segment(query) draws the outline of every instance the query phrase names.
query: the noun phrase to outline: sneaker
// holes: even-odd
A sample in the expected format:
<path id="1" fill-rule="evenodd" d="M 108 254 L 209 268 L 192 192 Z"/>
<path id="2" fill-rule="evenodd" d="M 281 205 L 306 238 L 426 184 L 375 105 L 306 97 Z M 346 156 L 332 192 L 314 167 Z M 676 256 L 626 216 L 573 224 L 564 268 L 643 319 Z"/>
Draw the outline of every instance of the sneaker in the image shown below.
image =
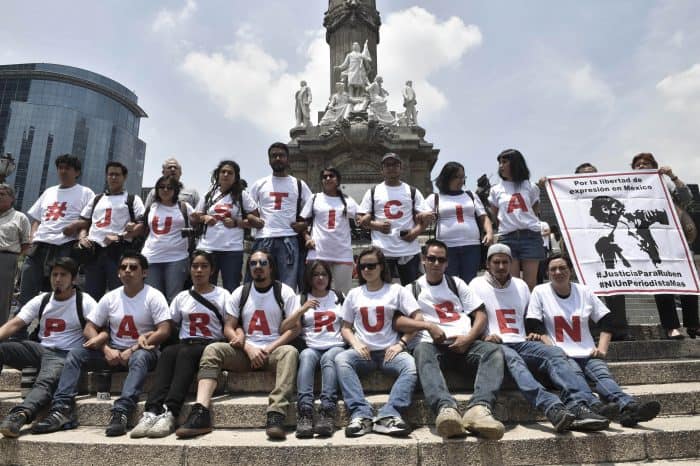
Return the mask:
<path id="1" fill-rule="evenodd" d="M 147 437 L 149 431 L 158 418 L 157 414 L 151 412 L 145 411 L 137 424 L 130 433 L 130 438 L 143 438 Z"/>
<path id="2" fill-rule="evenodd" d="M 62 407 L 52 408 L 51 409 L 46 417 L 32 426 L 31 432 L 34 434 L 39 434 L 50 433 L 62 430 L 73 429 L 77 427 L 78 423 L 72 406 L 60 406 Z"/>
<path id="3" fill-rule="evenodd" d="M 438 434 L 444 438 L 449 438 L 464 435 L 465 431 L 462 422 L 462 418 L 458 411 L 453 407 L 447 406 L 443 406 L 436 417 L 435 421 Z"/>
<path id="4" fill-rule="evenodd" d="M 645 422 L 654 419 L 660 411 L 661 407 L 660 403 L 655 400 L 642 403 L 634 402 L 624 407 L 620 415 L 620 424 L 625 427 L 633 427 L 639 422 Z"/>
<path id="5" fill-rule="evenodd" d="M 499 421 L 494 418 L 489 407 L 482 405 L 474 405 L 466 411 L 462 419 L 462 425 L 466 430 L 487 439 L 497 440 L 503 437 L 505 429 L 504 425 Z"/>
<path id="6" fill-rule="evenodd" d="M 359 437 L 364 435 L 372 431 L 372 419 L 360 417 L 357 417 L 352 419 L 345 429 L 345 437 Z"/>
<path id="7" fill-rule="evenodd" d="M 373 427 L 373 431 L 378 433 L 387 434 L 393 436 L 406 436 L 412 431 L 402 418 L 397 416 L 390 416 L 375 420 Z"/>
<path id="8" fill-rule="evenodd" d="M 571 411 L 575 414 L 576 418 L 569 428 L 572 430 L 587 431 L 598 431 L 606 429 L 609 425 L 609 420 L 605 417 L 595 413 L 587 406 L 584 404 L 580 404 Z"/>
<path id="9" fill-rule="evenodd" d="M 199 403 L 195 403 L 192 407 L 189 415 L 184 424 L 175 431 L 176 436 L 180 438 L 190 438 L 212 432 L 213 429 L 211 419 L 210 410 Z"/>
<path id="10" fill-rule="evenodd" d="M 28 415 L 23 409 L 19 409 L 9 413 L 0 424 L 0 432 L 4 437 L 11 438 L 16 438 L 18 437 L 22 427 L 28 422 Z"/>
<path id="11" fill-rule="evenodd" d="M 322 437 L 331 437 L 335 430 L 335 417 L 336 413 L 334 408 L 321 408 L 319 412 L 319 416 L 315 426 L 314 427 L 314 433 Z"/>
<path id="12" fill-rule="evenodd" d="M 295 434 L 297 438 L 312 438 L 314 434 L 313 416 L 313 412 L 310 408 L 306 408 L 301 411 L 297 414 L 296 434 Z"/>
<path id="13" fill-rule="evenodd" d="M 282 440 L 286 439 L 286 432 L 284 428 L 284 424 L 286 416 L 282 414 L 277 412 L 272 411 L 267 413 L 266 429 L 266 433 L 269 439 L 277 439 Z"/>
<path id="14" fill-rule="evenodd" d="M 552 424 L 556 432 L 560 433 L 566 431 L 571 425 L 576 418 L 577 417 L 562 404 L 557 404 L 550 407 L 545 414 L 548 419 Z"/>
<path id="15" fill-rule="evenodd" d="M 108 425 L 105 431 L 105 435 L 109 437 L 114 437 L 124 435 L 126 434 L 127 428 L 128 419 L 126 414 L 120 411 L 113 411 Z"/>
<path id="16" fill-rule="evenodd" d="M 160 438 L 165 437 L 169 435 L 175 431 L 175 419 L 171 411 L 167 410 L 158 416 L 156 421 L 148 432 L 148 438 Z"/>
<path id="17" fill-rule="evenodd" d="M 595 413 L 600 415 L 610 420 L 614 419 L 619 413 L 619 407 L 617 403 L 611 402 L 609 403 L 597 402 L 591 405 L 591 410 Z"/>

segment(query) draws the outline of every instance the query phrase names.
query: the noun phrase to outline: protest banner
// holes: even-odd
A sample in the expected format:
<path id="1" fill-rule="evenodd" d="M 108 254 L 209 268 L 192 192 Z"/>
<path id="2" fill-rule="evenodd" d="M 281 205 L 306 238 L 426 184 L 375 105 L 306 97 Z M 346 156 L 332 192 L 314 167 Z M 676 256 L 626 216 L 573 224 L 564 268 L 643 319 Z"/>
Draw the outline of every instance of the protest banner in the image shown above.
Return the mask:
<path id="1" fill-rule="evenodd" d="M 588 286 L 598 295 L 645 293 L 700 294 L 700 285 L 692 254 L 685 239 L 672 198 L 662 176 L 656 171 L 642 170 L 616 173 L 595 173 L 548 177 L 546 187 L 579 281 Z"/>

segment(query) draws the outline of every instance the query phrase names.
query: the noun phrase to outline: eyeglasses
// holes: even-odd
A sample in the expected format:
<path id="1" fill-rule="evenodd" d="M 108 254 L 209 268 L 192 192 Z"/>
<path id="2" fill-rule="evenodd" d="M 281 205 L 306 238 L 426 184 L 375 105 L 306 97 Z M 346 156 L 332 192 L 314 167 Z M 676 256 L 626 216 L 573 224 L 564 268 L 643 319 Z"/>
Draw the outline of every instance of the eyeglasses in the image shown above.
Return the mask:
<path id="1" fill-rule="evenodd" d="M 314 278 L 327 278 L 328 276 L 328 274 L 324 272 L 321 272 L 317 273 L 313 273 L 312 276 Z"/>
<path id="2" fill-rule="evenodd" d="M 157 186 L 157 189 L 162 190 L 170 191 L 174 190 L 174 187 L 170 186 Z"/>
<path id="3" fill-rule="evenodd" d="M 447 262 L 447 258 L 445 257 L 440 257 L 432 255 L 428 255 L 427 257 L 426 255 L 426 260 L 431 263 L 436 263 L 443 264 Z"/>
<path id="4" fill-rule="evenodd" d="M 265 267 L 269 265 L 269 261 L 267 260 L 250 260 L 249 263 L 250 268 L 259 266 L 261 267 Z"/>
<path id="5" fill-rule="evenodd" d="M 358 268 L 362 271 L 363 270 L 375 270 L 379 264 L 376 262 L 372 263 L 362 263 L 358 264 Z"/>
<path id="6" fill-rule="evenodd" d="M 134 271 L 138 269 L 139 265 L 135 264 L 121 264 L 119 268 L 121 269 L 119 270 L 125 271 L 129 270 L 130 271 Z"/>

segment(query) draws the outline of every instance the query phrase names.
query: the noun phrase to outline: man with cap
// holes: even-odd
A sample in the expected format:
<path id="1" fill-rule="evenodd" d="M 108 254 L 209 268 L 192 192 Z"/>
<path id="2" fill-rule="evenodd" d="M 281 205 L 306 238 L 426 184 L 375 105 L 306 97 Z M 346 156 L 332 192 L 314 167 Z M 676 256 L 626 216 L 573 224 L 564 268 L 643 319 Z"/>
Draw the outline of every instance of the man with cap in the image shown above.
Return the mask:
<path id="1" fill-rule="evenodd" d="M 162 175 L 170 177 L 180 184 L 180 188 L 178 198 L 179 201 L 186 202 L 192 206 L 196 206 L 198 204 L 200 196 L 196 189 L 192 188 L 187 188 L 180 180 L 182 173 L 182 168 L 178 161 L 174 158 L 167 158 L 162 165 Z M 154 200 L 155 192 L 155 188 L 152 188 L 147 197 L 145 203 L 146 208 L 151 205 Z"/>
<path id="2" fill-rule="evenodd" d="M 368 190 L 365 194 L 358 210 L 361 226 L 371 230 L 372 244 L 384 252 L 388 265 L 393 271 L 397 269 L 402 286 L 412 282 L 420 275 L 420 247 L 417 237 L 435 217 L 425 202 L 422 194 L 418 189 L 401 181 L 402 162 L 397 154 L 389 152 L 382 157 L 381 168 L 384 181 Z"/>
<path id="3" fill-rule="evenodd" d="M 529 288 L 523 280 L 510 275 L 511 252 L 509 246 L 502 244 L 493 244 L 487 251 L 487 273 L 473 279 L 470 286 L 484 302 L 488 317 L 485 341 L 502 344 L 506 364 L 515 382 L 527 400 L 533 405 L 542 410 L 558 433 L 567 430 L 596 431 L 606 429 L 610 421 L 600 413 L 614 414 L 615 409 L 600 402 L 592 393 L 584 378 L 574 372 L 561 348 L 545 345 L 540 340 L 540 335 L 533 333 L 527 334 L 525 329 L 526 311 L 530 298 Z M 561 398 L 547 391 L 534 377 L 529 368 L 547 374 L 552 383 L 559 389 Z"/>

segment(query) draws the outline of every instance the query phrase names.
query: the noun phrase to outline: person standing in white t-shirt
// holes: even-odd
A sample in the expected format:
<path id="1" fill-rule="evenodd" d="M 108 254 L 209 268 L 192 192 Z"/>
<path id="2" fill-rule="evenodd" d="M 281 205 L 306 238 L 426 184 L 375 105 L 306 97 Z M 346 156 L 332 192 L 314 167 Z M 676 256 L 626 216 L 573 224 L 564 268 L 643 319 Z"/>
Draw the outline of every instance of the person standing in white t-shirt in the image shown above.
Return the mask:
<path id="1" fill-rule="evenodd" d="M 311 231 L 304 233 L 308 252 L 306 261 L 321 260 L 327 263 L 331 267 L 333 279 L 332 286 L 343 293 L 347 293 L 352 285 L 353 254 L 351 242 L 350 220 L 356 218 L 358 206 L 354 199 L 346 195 L 340 190 L 341 176 L 340 172 L 331 166 L 321 171 L 321 181 L 323 192 L 314 194 L 301 211 L 301 215 L 311 227 Z"/>
<path id="2" fill-rule="evenodd" d="M 410 433 L 410 427 L 400 416 L 410 405 L 417 378 L 414 358 L 406 351 L 408 342 L 414 337 L 415 331 L 401 337 L 392 326 L 395 312 L 412 317 L 420 313 L 419 306 L 411 292 L 399 285 L 391 283 L 391 277 L 383 252 L 378 247 L 371 247 L 359 253 L 358 266 L 360 277 L 360 285 L 350 291 L 343 304 L 342 336 L 351 348 L 337 355 L 335 359 L 337 374 L 350 421 L 345 430 L 346 437 L 359 437 L 372 431 L 393 436 L 404 436 Z M 359 375 L 377 370 L 397 376 L 386 404 L 379 409 L 376 417 L 372 419 L 372 409 L 364 394 Z"/>
<path id="3" fill-rule="evenodd" d="M 661 406 L 657 400 L 642 401 L 624 392 L 612 376 L 605 360 L 612 335 L 610 322 L 611 318 L 610 312 L 587 286 L 570 282 L 573 268 L 570 258 L 565 256 L 554 255 L 546 261 L 546 269 L 550 282 L 539 285 L 533 290 L 527 313 L 528 321 L 537 321 L 539 325 L 531 331 L 540 334 L 543 342 L 561 348 L 569 357 L 573 369 L 594 384 L 595 391 L 605 400 L 614 403 L 620 412 L 619 421 L 623 427 L 633 427 L 639 423 L 652 420 L 659 413 Z M 589 320 L 597 323 L 602 329 L 597 346 L 589 330 Z"/>
<path id="4" fill-rule="evenodd" d="M 193 234 L 193 229 L 187 228 L 193 209 L 190 205 L 178 200 L 179 185 L 174 179 L 164 176 L 159 178 L 156 184 L 156 193 L 154 201 L 147 209 L 144 219 L 148 230 L 148 234 L 142 252 L 149 262 L 149 271 L 146 277 L 146 283 L 162 292 L 170 303 L 182 289 L 189 272 L 189 235 Z"/>
<path id="5" fill-rule="evenodd" d="M 56 158 L 55 164 L 60 184 L 47 188 L 32 206 L 27 213 L 32 220 L 30 240 L 32 245 L 28 252 L 21 271 L 20 294 L 18 300 L 18 309 L 43 290 L 48 290 L 49 263 L 56 258 L 70 256 L 72 247 L 76 241 L 82 222 L 79 218 L 82 211 L 94 196 L 93 191 L 77 183 L 82 165 L 78 158 L 69 154 L 65 154 Z"/>
<path id="6" fill-rule="evenodd" d="M 243 261 L 244 239 L 244 228 L 261 227 L 262 223 L 256 215 L 257 206 L 248 193 L 242 189 L 240 175 L 240 166 L 233 160 L 225 160 L 220 162 L 211 177 L 211 188 L 195 208 L 193 223 L 202 225 L 202 232 L 197 244 L 197 248 L 211 253 L 214 260 L 214 269 L 211 276 L 212 284 L 216 284 L 220 273 L 223 287 L 231 292 L 240 285 Z"/>
<path id="7" fill-rule="evenodd" d="M 502 181 L 490 188 L 489 199 L 494 215 L 498 220 L 498 241 L 509 246 L 512 252 L 511 273 L 513 277 L 521 277 L 527 284 L 530 290 L 537 284 L 537 274 L 540 261 L 544 259 L 544 249 L 540 232 L 539 207 L 539 200 L 540 192 L 538 187 L 529 181 L 530 173 L 524 158 L 518 150 L 508 149 L 500 153 L 497 158 L 499 166 L 499 175 Z"/>
<path id="8" fill-rule="evenodd" d="M 67 357 L 48 415 L 33 426 L 32 433 L 48 433 L 76 427 L 75 398 L 82 368 L 88 370 L 129 370 L 118 398 L 113 404 L 110 420 L 105 432 L 107 436 L 123 436 L 127 430 L 127 420 L 136 408 L 148 372 L 155 368 L 158 356 L 158 347 L 169 336 L 171 329 L 170 311 L 162 293 L 143 282 L 148 270 L 148 262 L 142 254 L 132 251 L 126 251 L 119 262 L 119 277 L 124 286 L 106 293 L 93 311 L 87 315 L 84 333 L 87 340 L 82 347 L 71 350 Z"/>
<path id="9" fill-rule="evenodd" d="M 382 250 L 385 255 L 391 275 L 396 270 L 402 286 L 412 282 L 420 275 L 420 245 L 417 238 L 424 230 L 427 225 L 434 220 L 434 215 L 425 203 L 423 196 L 419 190 L 401 181 L 402 162 L 398 155 L 390 152 L 382 157 L 381 165 L 384 181 L 367 191 L 362 200 L 358 213 L 362 215 L 360 219 L 361 226 L 371 230 L 372 245 Z"/>
<path id="10" fill-rule="evenodd" d="M 84 264 L 85 280 L 85 289 L 94 299 L 99 300 L 106 291 L 114 289 L 120 286 L 117 269 L 120 256 L 131 244 L 133 239 L 143 234 L 144 228 L 143 220 L 144 206 L 140 197 L 123 191 L 128 172 L 128 168 L 116 160 L 107 163 L 105 168 L 107 191 L 96 196 L 81 212 L 81 218 L 86 222 L 79 235 L 81 247 L 95 250 L 89 263 Z"/>
<path id="11" fill-rule="evenodd" d="M 277 141 L 268 148 L 268 158 L 272 171 L 272 175 L 256 180 L 248 190 L 253 200 L 257 204 L 260 218 L 264 221 L 264 226 L 257 231 L 257 235 L 251 250 L 268 250 L 275 259 L 279 280 L 295 289 L 300 281 L 303 265 L 298 242 L 298 234 L 302 234 L 306 229 L 306 224 L 301 217 L 301 209 L 311 196 L 311 191 L 305 182 L 289 175 L 289 150 L 286 144 Z M 250 271 L 247 271 L 246 281 L 251 281 Z"/>
<path id="12" fill-rule="evenodd" d="M 439 192 L 428 195 L 426 202 L 427 206 L 435 212 L 437 219 L 435 225 L 436 232 L 435 237 L 445 243 L 448 247 L 448 255 L 450 259 L 448 263 L 446 273 L 451 276 L 458 276 L 467 284 L 476 276 L 481 264 L 481 245 L 488 246 L 493 243 L 493 230 L 491 222 L 479 197 L 468 191 L 464 191 L 465 177 L 464 166 L 457 162 L 452 161 L 445 164 L 435 182 Z M 481 234 L 483 229 L 483 239 Z"/>

